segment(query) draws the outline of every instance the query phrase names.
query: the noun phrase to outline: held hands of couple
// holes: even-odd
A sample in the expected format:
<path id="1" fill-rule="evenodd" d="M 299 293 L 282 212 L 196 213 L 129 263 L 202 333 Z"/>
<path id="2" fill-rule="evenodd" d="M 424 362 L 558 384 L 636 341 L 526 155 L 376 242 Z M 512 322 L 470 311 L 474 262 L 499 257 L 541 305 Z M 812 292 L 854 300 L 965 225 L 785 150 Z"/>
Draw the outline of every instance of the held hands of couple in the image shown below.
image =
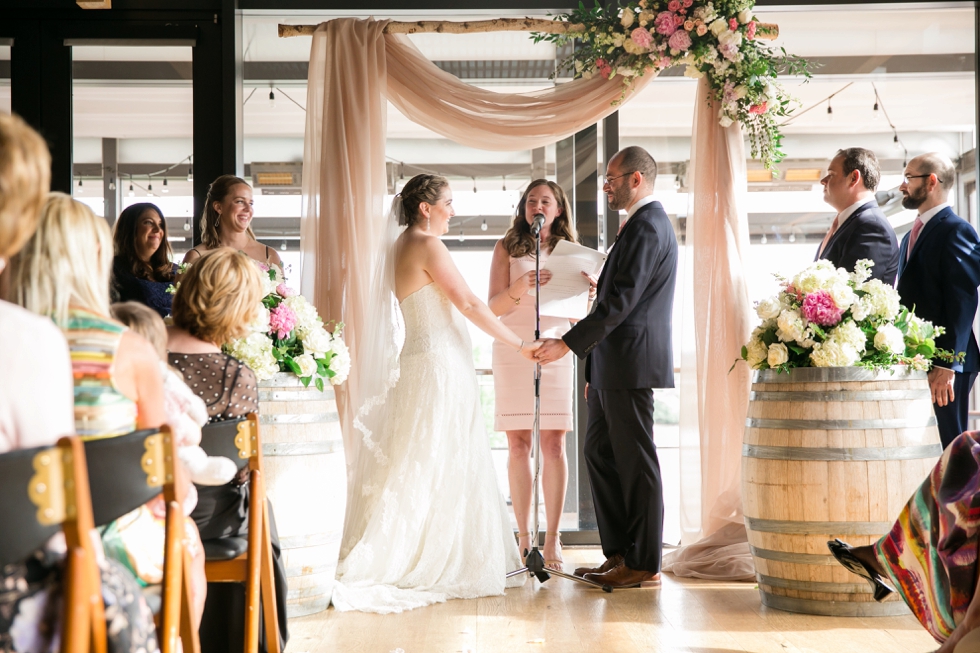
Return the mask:
<path id="1" fill-rule="evenodd" d="M 927 374 L 933 401 L 938 406 L 943 407 L 955 400 L 953 385 L 955 377 L 955 372 L 947 368 L 936 366 Z"/>
<path id="2" fill-rule="evenodd" d="M 547 338 L 538 341 L 539 347 L 535 353 L 533 359 L 542 364 L 546 364 L 552 362 L 561 358 L 569 351 L 569 347 L 565 344 L 563 340 L 556 338 Z"/>

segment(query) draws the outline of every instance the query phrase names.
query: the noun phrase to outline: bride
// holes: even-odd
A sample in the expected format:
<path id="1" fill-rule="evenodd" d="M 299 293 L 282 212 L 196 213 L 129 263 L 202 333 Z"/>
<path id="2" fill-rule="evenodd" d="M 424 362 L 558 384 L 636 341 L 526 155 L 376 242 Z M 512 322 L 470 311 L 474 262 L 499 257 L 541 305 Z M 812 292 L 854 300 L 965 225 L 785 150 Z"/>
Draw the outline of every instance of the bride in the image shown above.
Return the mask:
<path id="1" fill-rule="evenodd" d="M 348 466 L 348 496 L 343 539 L 332 601 L 336 609 L 388 613 L 411 609 L 454 598 L 470 598 L 502 594 L 506 586 L 523 584 L 523 575 L 505 582 L 505 573 L 522 565 L 493 467 L 465 319 L 530 359 L 538 344 L 523 341 L 507 327 L 469 289 L 440 238 L 454 214 L 448 180 L 439 176 L 419 175 L 411 179 L 394 201 L 367 311 L 360 366 L 360 396 L 364 398 L 354 422 L 357 432 L 344 443 Z"/>

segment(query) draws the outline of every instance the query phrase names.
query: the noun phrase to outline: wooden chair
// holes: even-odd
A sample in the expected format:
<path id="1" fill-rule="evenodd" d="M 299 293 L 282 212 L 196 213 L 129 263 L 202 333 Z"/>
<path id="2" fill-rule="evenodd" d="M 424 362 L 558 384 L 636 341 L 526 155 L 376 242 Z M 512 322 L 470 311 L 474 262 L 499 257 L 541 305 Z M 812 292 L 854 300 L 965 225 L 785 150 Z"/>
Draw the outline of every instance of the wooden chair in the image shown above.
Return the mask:
<path id="1" fill-rule="evenodd" d="M 184 653 L 201 653 L 197 629 L 193 625 L 190 594 L 190 557 L 183 545 L 184 530 L 183 493 L 177 480 L 182 468 L 177 463 L 176 445 L 168 426 L 164 425 L 158 430 L 140 430 L 123 436 L 86 441 L 84 445 L 95 525 L 103 526 L 127 514 L 163 492 L 166 505 L 166 536 L 161 608 L 156 618 L 159 643 L 162 653 L 178 653 L 180 638 Z"/>
<path id="2" fill-rule="evenodd" d="M 0 540 L 0 566 L 24 561 L 60 529 L 64 532 L 67 548 L 66 568 L 63 578 L 63 605 L 61 647 L 62 653 L 106 653 L 107 647 L 104 608 L 101 592 L 101 580 L 93 543 L 89 535 L 94 526 L 83 445 L 77 437 L 64 437 L 54 446 L 13 451 L 0 455 L 0 522 L 4 527 L 4 533 Z"/>
<path id="3" fill-rule="evenodd" d="M 240 470 L 247 466 L 249 470 L 249 507 L 247 540 L 235 537 L 226 537 L 204 541 L 206 559 L 205 568 L 208 583 L 236 582 L 245 584 L 245 622 L 244 653 L 258 652 L 260 605 L 266 636 L 266 646 L 269 653 L 280 653 L 280 648 L 271 541 L 262 465 L 261 441 L 257 414 L 250 413 L 248 417 L 209 424 L 202 429 L 201 447 L 211 456 L 225 456 L 236 462 Z"/>

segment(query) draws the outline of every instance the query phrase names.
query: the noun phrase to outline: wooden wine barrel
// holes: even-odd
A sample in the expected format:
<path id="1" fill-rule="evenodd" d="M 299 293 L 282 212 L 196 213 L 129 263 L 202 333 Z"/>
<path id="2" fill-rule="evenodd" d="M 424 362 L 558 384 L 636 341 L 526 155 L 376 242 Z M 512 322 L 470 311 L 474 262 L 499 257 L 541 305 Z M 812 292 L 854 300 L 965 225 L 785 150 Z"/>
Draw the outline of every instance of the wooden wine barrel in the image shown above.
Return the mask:
<path id="1" fill-rule="evenodd" d="M 921 485 L 942 452 L 926 374 L 898 368 L 880 373 L 851 366 L 847 368 L 798 368 L 784 375 L 768 369 L 755 373 L 744 436 L 742 493 L 745 522 L 763 604 L 786 611 L 833 616 L 889 616 L 909 613 L 903 601 L 894 594 L 883 603 L 874 602 L 868 582 L 844 569 L 829 552 L 826 541 L 838 538 L 854 546 L 869 545 L 888 532 L 912 493 Z"/>
<path id="2" fill-rule="evenodd" d="M 333 388 L 328 386 L 322 393 L 313 386 L 305 387 L 294 374 L 280 373 L 271 379 L 259 383 L 260 419 L 267 492 L 273 505 L 288 583 L 287 610 L 289 618 L 325 611 L 329 604 L 337 565 L 346 501 L 346 469 L 339 421 Z"/>

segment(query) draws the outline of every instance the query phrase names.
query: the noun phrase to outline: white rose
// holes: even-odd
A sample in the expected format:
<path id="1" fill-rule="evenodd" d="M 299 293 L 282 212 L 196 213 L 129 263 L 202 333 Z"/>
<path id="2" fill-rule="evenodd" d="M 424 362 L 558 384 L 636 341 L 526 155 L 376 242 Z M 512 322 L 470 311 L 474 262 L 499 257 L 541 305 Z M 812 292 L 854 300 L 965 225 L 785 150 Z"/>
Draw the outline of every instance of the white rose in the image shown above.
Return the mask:
<path id="1" fill-rule="evenodd" d="M 798 342 L 804 340 L 804 326 L 801 314 L 795 310 L 783 310 L 779 315 L 777 321 L 778 329 L 776 334 L 779 339 L 784 342 Z"/>
<path id="2" fill-rule="evenodd" d="M 331 385 L 340 385 L 346 380 L 350 372 L 351 362 L 349 351 L 344 343 L 338 338 L 334 338 L 334 343 L 333 347 L 334 355 L 331 359 L 328 368 L 336 374 L 330 378 Z"/>
<path id="3" fill-rule="evenodd" d="M 746 345 L 747 352 L 746 360 L 751 368 L 758 369 L 761 363 L 767 360 L 768 354 L 768 347 L 760 339 L 754 338 Z"/>
<path id="4" fill-rule="evenodd" d="M 739 23 L 743 24 L 747 24 L 752 21 L 753 17 L 753 12 L 749 9 L 745 9 L 738 14 L 738 19 Z"/>
<path id="5" fill-rule="evenodd" d="M 326 352 L 330 351 L 332 338 L 322 327 L 309 330 L 301 337 L 305 353 L 311 354 L 315 357 L 322 357 Z"/>
<path id="6" fill-rule="evenodd" d="M 874 345 L 877 350 L 887 352 L 897 356 L 903 355 L 905 350 L 905 343 L 904 334 L 894 325 L 887 324 L 878 327 L 877 331 L 874 338 Z"/>
<path id="7" fill-rule="evenodd" d="M 300 372 L 297 376 L 304 377 L 313 376 L 317 370 L 317 362 L 311 354 L 303 354 L 292 359 L 300 368 Z"/>
<path id="8" fill-rule="evenodd" d="M 773 319 L 779 317 L 782 307 L 778 298 L 774 297 L 757 302 L 756 309 L 757 315 L 764 320 Z"/>
<path id="9" fill-rule="evenodd" d="M 768 347 L 767 361 L 771 369 L 788 362 L 788 349 L 783 343 L 773 343 Z"/>
<path id="10" fill-rule="evenodd" d="M 745 98 L 748 93 L 748 88 L 744 85 L 739 85 L 734 88 L 735 95 L 739 100 Z"/>
<path id="11" fill-rule="evenodd" d="M 727 115 L 722 113 L 719 119 L 719 125 L 724 128 L 726 128 L 732 125 L 734 121 Z"/>
<path id="12" fill-rule="evenodd" d="M 730 45 L 736 47 L 736 48 L 742 44 L 742 33 L 729 31 L 727 29 L 718 35 L 717 35 L 719 42 L 723 45 Z"/>
<path id="13" fill-rule="evenodd" d="M 636 75 L 635 71 L 627 67 L 620 67 L 615 71 L 624 77 L 630 77 Z"/>
<path id="14" fill-rule="evenodd" d="M 625 8 L 622 13 L 620 22 L 623 27 L 626 28 L 630 27 L 633 23 L 635 19 L 635 15 L 631 9 Z"/>
<path id="15" fill-rule="evenodd" d="M 827 290 L 833 299 L 838 308 L 842 310 L 846 310 L 858 299 L 850 285 L 845 282 L 837 282 L 830 286 Z"/>
<path id="16" fill-rule="evenodd" d="M 711 22 L 709 26 L 708 25 L 710 31 L 717 37 L 724 32 L 728 31 L 728 23 L 723 18 L 719 18 Z"/>

